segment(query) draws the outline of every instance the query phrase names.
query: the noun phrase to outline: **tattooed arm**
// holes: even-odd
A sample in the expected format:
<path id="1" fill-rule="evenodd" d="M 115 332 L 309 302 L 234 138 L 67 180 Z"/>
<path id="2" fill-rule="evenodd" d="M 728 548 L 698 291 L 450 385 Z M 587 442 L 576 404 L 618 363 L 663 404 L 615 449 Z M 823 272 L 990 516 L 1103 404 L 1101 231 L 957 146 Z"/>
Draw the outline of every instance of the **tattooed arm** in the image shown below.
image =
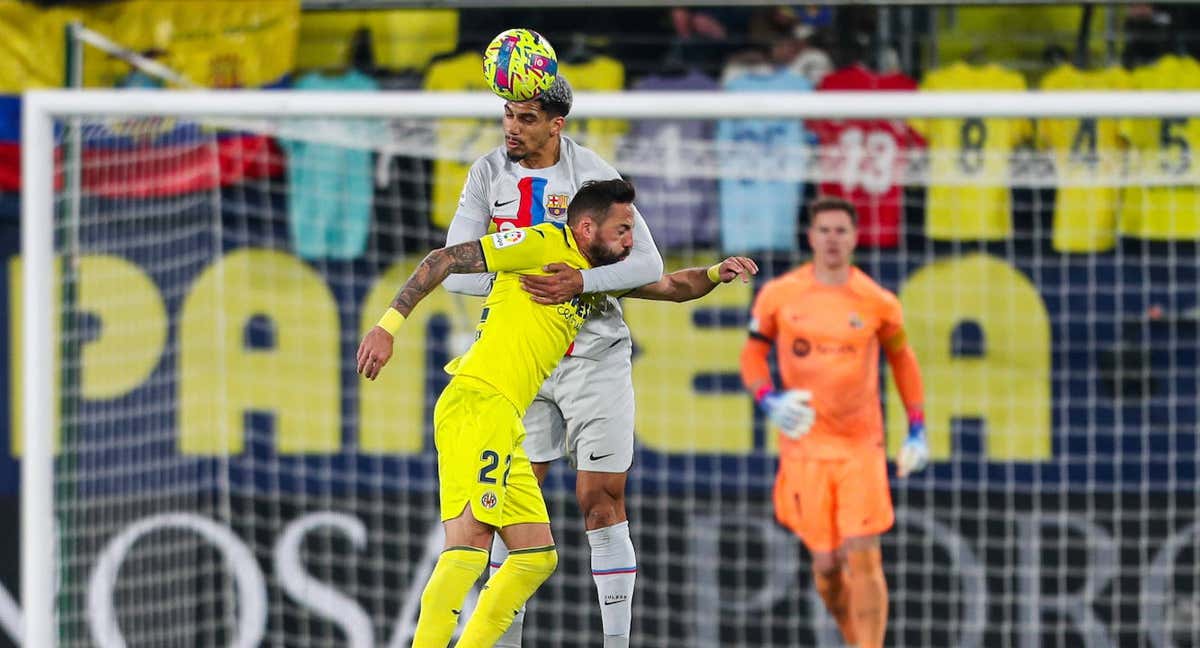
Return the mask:
<path id="1" fill-rule="evenodd" d="M 411 313 L 417 304 L 453 273 L 472 273 L 487 272 L 481 241 L 476 240 L 434 250 L 426 256 L 408 279 L 391 303 L 391 307 L 378 324 L 369 331 L 360 344 L 357 354 L 357 371 L 370 380 L 374 380 L 393 353 L 394 332 Z"/>
<path id="2" fill-rule="evenodd" d="M 447 275 L 461 273 L 479 273 L 487 271 L 480 240 L 473 240 L 467 242 L 434 250 L 425 257 L 392 301 L 390 305 L 407 318 L 418 303 L 444 281 Z"/>

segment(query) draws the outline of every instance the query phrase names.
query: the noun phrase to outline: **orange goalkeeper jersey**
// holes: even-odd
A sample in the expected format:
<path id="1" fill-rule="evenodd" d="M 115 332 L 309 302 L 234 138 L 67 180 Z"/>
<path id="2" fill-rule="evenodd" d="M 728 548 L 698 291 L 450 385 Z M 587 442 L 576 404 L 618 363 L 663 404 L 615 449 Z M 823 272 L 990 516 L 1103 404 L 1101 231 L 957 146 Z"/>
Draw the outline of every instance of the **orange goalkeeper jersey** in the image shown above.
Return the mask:
<path id="1" fill-rule="evenodd" d="M 806 264 L 765 284 L 757 296 L 752 310 L 751 335 L 774 343 L 784 389 L 809 389 L 817 418 L 809 433 L 797 441 L 780 437 L 781 456 L 841 456 L 865 445 L 882 450 L 883 429 L 879 390 L 880 344 L 903 332 L 902 310 L 898 298 L 855 267 L 844 285 L 830 286 L 817 282 L 812 265 Z"/>

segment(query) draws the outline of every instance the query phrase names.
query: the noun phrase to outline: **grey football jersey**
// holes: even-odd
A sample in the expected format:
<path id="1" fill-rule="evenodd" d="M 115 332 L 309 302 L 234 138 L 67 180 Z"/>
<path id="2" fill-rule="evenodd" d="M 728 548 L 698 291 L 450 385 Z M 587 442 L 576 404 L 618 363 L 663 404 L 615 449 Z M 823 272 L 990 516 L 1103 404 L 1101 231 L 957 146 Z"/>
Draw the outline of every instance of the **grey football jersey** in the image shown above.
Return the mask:
<path id="1" fill-rule="evenodd" d="M 508 159 L 503 146 L 476 160 L 471 168 L 454 217 L 448 230 L 447 246 L 481 238 L 493 227 L 500 230 L 531 226 L 544 222 L 566 222 L 568 201 L 586 181 L 611 179 L 620 177 L 614 168 L 592 151 L 562 135 L 559 160 L 555 165 L 541 169 L 528 169 Z M 619 263 L 583 271 L 585 293 L 592 294 L 598 306 L 577 336 L 571 354 L 593 359 L 630 336 L 618 301 L 605 293 L 621 293 L 658 280 L 662 273 L 662 260 L 649 230 L 641 216 L 635 208 L 634 246 L 629 256 Z M 449 291 L 484 296 L 491 288 L 491 275 L 452 275 L 443 284 Z"/>

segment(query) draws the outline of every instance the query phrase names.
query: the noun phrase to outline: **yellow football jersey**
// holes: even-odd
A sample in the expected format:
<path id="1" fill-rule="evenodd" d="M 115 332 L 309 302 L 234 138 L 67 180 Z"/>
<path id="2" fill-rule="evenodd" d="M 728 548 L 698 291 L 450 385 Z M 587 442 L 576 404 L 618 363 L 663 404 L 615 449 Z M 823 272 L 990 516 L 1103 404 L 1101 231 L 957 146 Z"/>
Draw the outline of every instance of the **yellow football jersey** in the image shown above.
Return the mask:
<path id="1" fill-rule="evenodd" d="M 446 229 L 453 217 L 471 165 L 475 159 L 489 152 L 502 142 L 499 110 L 496 119 L 442 119 L 437 122 L 437 149 L 444 155 L 454 155 L 457 159 L 435 159 L 433 166 L 431 222 L 438 227 Z M 431 91 L 489 91 L 482 70 L 482 56 L 476 52 L 464 52 L 455 56 L 435 62 L 429 68 L 424 81 L 424 89 Z"/>
<path id="2" fill-rule="evenodd" d="M 623 64 L 616 59 L 606 56 L 598 56 L 584 62 L 572 64 L 560 61 L 559 71 L 569 82 L 575 91 L 620 91 L 624 89 L 625 71 Z M 628 121 L 616 119 L 595 119 L 577 120 L 568 117 L 564 133 L 596 152 L 604 159 L 611 160 L 615 158 L 619 138 L 629 130 Z"/>
<path id="3" fill-rule="evenodd" d="M 1118 180 L 1122 170 L 1122 144 L 1119 120 L 1089 117 L 1080 119 L 1043 119 L 1038 122 L 1038 141 L 1040 146 L 1053 150 L 1058 187 L 1056 193 L 1052 241 L 1055 249 L 1062 252 L 1091 252 L 1111 249 L 1115 245 L 1117 215 L 1119 204 Z M 1085 71 L 1065 63 L 1050 72 L 1043 78 L 1040 88 L 1045 91 L 1128 90 L 1132 88 L 1132 80 L 1128 72 L 1119 67 Z"/>
<path id="4" fill-rule="evenodd" d="M 542 384 L 566 353 L 590 311 L 593 301 L 580 297 L 570 303 L 549 306 L 538 304 L 521 288 L 519 278 L 523 274 L 547 274 L 540 269 L 549 263 L 561 262 L 582 270 L 591 266 L 579 250 L 569 229 L 561 224 L 544 223 L 531 227 L 496 232 L 480 239 L 488 271 L 497 273 L 492 290 L 484 305 L 474 342 L 464 355 L 451 361 L 446 367 L 447 373 L 473 377 L 488 383 L 512 402 L 523 415 Z"/>
<path id="5" fill-rule="evenodd" d="M 1121 122 L 1122 132 L 1131 147 L 1130 182 L 1124 191 L 1120 220 L 1120 230 L 1124 235 L 1157 240 L 1195 240 L 1200 237 L 1200 165 L 1195 152 L 1200 150 L 1200 118 L 1167 117 L 1156 119 L 1126 119 Z M 1200 90 L 1200 66 L 1194 58 L 1167 55 L 1152 64 L 1133 71 L 1133 86 L 1139 90 Z"/>
<path id="6" fill-rule="evenodd" d="M 1031 122 L 1024 119 L 971 118 L 967 119 L 915 119 L 912 124 L 927 140 L 931 159 L 926 211 L 926 233 L 930 238 L 943 240 L 997 240 L 1007 238 L 1011 232 L 1009 177 L 1009 159 L 1014 146 L 1032 135 Z M 1022 91 L 1027 88 L 1022 75 L 996 65 L 972 66 L 962 61 L 927 74 L 921 86 L 922 91 L 1001 90 Z"/>

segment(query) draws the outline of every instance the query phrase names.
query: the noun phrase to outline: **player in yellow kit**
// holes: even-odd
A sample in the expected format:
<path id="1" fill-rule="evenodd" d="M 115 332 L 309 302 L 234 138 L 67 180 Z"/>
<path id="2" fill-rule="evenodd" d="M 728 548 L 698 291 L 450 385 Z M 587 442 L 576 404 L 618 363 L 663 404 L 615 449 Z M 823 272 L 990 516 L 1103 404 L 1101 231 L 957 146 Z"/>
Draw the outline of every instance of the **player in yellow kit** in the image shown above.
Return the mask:
<path id="1" fill-rule="evenodd" d="M 501 232 L 431 252 L 409 278 L 377 325 L 365 335 L 357 354 L 358 372 L 373 380 L 391 356 L 395 334 L 418 302 L 452 273 L 497 272 L 494 286 L 483 308 L 475 342 L 467 352 L 446 366 L 453 377 L 437 401 L 434 416 L 442 517 L 447 543 L 425 588 L 412 648 L 445 648 L 453 632 L 467 592 L 487 567 L 488 552 L 496 529 L 511 551 L 503 566 L 491 577 L 457 645 L 461 648 L 490 648 L 512 622 L 514 614 L 555 569 L 557 560 L 546 507 L 522 444 L 525 433 L 521 420 L 541 385 L 564 355 L 592 306 L 584 297 L 559 305 L 540 305 L 520 288 L 521 274 L 542 274 L 546 265 L 560 262 L 581 269 L 615 263 L 628 255 L 632 247 L 634 187 L 621 179 L 586 182 L 570 201 L 566 226 L 551 223 Z M 732 258 L 711 268 L 679 271 L 631 294 L 661 300 L 706 293 L 714 285 L 757 270 L 748 259 Z"/>

